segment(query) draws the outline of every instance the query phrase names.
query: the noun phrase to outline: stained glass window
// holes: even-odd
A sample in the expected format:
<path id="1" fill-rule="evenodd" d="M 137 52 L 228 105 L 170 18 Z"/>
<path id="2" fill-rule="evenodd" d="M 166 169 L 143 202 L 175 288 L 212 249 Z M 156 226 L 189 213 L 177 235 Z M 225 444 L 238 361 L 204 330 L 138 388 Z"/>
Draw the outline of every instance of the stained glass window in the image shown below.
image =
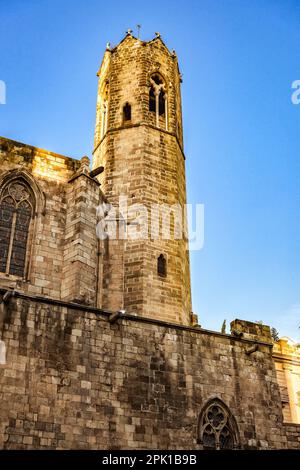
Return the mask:
<path id="1" fill-rule="evenodd" d="M 33 198 L 30 190 L 24 182 L 16 180 L 7 185 L 2 192 L 0 198 L 0 271 L 9 274 L 21 277 L 25 276 L 25 270 L 27 247 L 31 221 L 33 216 Z"/>

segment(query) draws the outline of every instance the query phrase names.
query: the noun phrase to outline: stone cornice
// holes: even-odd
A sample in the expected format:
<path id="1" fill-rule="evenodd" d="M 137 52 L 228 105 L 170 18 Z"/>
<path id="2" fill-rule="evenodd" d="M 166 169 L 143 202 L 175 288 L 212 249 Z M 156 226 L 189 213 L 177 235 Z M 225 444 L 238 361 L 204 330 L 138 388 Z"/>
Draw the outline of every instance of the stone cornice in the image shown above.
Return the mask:
<path id="1" fill-rule="evenodd" d="M 99 147 L 105 140 L 108 135 L 115 132 L 126 129 L 140 127 L 146 127 L 151 128 L 160 132 L 162 132 L 175 138 L 177 142 L 184 160 L 186 160 L 186 158 L 181 144 L 179 140 L 177 135 L 174 133 L 157 127 L 153 125 L 142 122 L 139 123 L 126 125 L 125 125 L 109 129 L 108 129 L 103 137 L 94 148 L 93 153 L 94 154 Z"/>
<path id="2" fill-rule="evenodd" d="M 258 344 L 272 349 L 273 345 L 262 341 L 235 337 L 231 335 L 209 330 L 201 329 L 203 328 L 182 325 L 145 317 L 125 313 L 120 315 L 119 320 L 126 320 L 141 323 L 146 323 L 177 330 L 186 331 L 202 335 L 207 335 L 227 339 L 228 341 L 232 341 L 240 343 L 254 344 Z M 100 315 L 104 316 L 108 320 L 109 316 L 116 312 L 114 312 L 95 307 L 85 305 L 51 298 L 26 294 L 14 290 L 14 298 L 18 298 L 34 302 L 68 308 L 68 309 L 81 311 L 84 313 L 93 313 L 97 315 L 99 319 L 101 319 Z M 3 295 L 7 290 L 0 287 L 0 295 Z"/>

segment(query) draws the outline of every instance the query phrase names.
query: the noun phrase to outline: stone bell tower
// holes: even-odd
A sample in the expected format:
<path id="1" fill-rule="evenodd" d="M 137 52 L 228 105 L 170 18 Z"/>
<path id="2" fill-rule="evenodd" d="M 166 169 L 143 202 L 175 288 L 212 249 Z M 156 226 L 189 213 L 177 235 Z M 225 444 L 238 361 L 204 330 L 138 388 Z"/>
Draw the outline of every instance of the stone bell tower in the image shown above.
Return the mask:
<path id="1" fill-rule="evenodd" d="M 176 54 L 169 51 L 158 34 L 152 41 L 145 42 L 132 36 L 130 30 L 123 40 L 112 50 L 108 45 L 98 74 L 99 78 L 93 165 L 94 171 L 103 165 L 104 171 L 99 177 L 102 191 L 110 204 L 118 207 L 120 195 L 126 199 L 128 207 L 127 217 L 121 221 L 127 230 L 140 230 L 144 234 L 135 238 L 128 235 L 113 244 L 108 256 L 116 259 L 104 270 L 103 283 L 104 300 L 102 305 L 105 309 L 110 307 L 109 298 L 114 296 L 117 278 L 122 290 L 122 306 L 126 312 L 157 319 L 187 325 L 191 325 L 191 304 L 189 256 L 186 231 L 180 229 L 180 213 L 184 222 L 184 208 L 186 201 L 185 160 L 183 149 L 180 75 Z M 170 231 L 168 236 L 168 220 L 170 220 Z M 159 224 L 159 234 L 155 229 Z"/>

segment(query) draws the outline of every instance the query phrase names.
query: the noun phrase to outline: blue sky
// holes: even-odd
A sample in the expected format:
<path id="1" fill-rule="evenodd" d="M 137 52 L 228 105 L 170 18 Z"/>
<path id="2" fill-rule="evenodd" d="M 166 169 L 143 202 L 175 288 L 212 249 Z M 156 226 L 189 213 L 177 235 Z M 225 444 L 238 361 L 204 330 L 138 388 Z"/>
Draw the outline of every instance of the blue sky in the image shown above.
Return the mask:
<path id="1" fill-rule="evenodd" d="M 191 253 L 193 306 L 204 328 L 219 330 L 224 319 L 241 318 L 256 321 L 260 320 L 277 328 L 281 335 L 287 335 L 299 341 L 300 309 L 300 163 L 300 107 L 291 103 L 291 83 L 300 78 L 300 2 L 296 0 L 216 0 L 143 2 L 88 0 L 0 0 L 1 30 L 0 80 L 5 81 L 7 88 L 7 105 L 0 105 L 0 135 L 78 158 L 92 152 L 97 84 L 96 74 L 107 41 L 117 44 L 130 26 L 134 31 L 138 23 L 142 24 L 141 38 L 150 40 L 158 30 L 168 46 L 177 51 L 183 76 L 182 86 L 188 197 L 190 204 L 203 203 L 205 207 L 205 244 L 201 251 Z"/>

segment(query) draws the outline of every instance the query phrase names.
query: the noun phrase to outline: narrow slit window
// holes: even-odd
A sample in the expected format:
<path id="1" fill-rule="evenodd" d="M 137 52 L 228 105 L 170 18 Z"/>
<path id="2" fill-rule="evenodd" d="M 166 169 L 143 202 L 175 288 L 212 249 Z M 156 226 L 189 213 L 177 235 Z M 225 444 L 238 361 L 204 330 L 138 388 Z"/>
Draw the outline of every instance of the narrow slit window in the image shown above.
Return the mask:
<path id="1" fill-rule="evenodd" d="M 130 122 L 131 120 L 131 105 L 128 103 L 126 103 L 123 108 L 123 121 L 126 122 Z"/>
<path id="2" fill-rule="evenodd" d="M 158 257 L 157 262 L 157 269 L 158 275 L 162 277 L 166 277 L 167 273 L 166 258 L 162 254 Z"/>
<path id="3" fill-rule="evenodd" d="M 165 93 L 161 89 L 159 96 L 159 114 L 160 116 L 164 116 L 165 114 Z"/>
<path id="4" fill-rule="evenodd" d="M 149 111 L 154 112 L 155 114 L 156 110 L 156 100 L 155 93 L 153 87 L 151 87 L 149 93 Z"/>

